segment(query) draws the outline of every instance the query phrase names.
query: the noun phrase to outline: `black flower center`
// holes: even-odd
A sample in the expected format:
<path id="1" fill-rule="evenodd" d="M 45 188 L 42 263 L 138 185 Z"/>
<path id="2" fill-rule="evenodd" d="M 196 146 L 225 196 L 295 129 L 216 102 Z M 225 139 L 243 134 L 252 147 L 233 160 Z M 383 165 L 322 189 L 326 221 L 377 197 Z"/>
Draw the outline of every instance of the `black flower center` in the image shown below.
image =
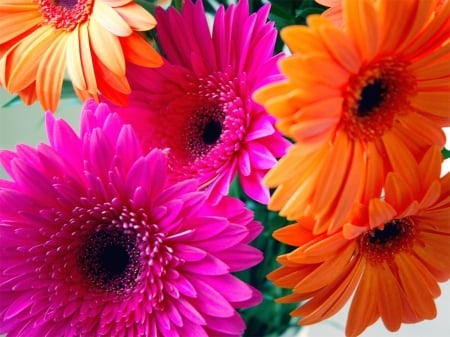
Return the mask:
<path id="1" fill-rule="evenodd" d="M 415 233 L 413 220 L 409 218 L 403 218 L 399 219 L 394 219 L 384 224 L 383 227 L 373 229 L 367 232 L 361 237 L 360 242 L 361 251 L 369 261 L 377 263 L 392 259 L 397 253 L 410 250 L 414 242 Z"/>
<path id="2" fill-rule="evenodd" d="M 359 140 L 364 142 L 373 141 L 382 137 L 384 133 L 396 126 L 395 121 L 397 116 L 411 111 L 410 98 L 416 96 L 416 77 L 409 71 L 408 64 L 398 60 L 387 59 L 370 64 L 363 68 L 356 74 L 350 76 L 344 95 L 343 112 L 341 120 L 341 125 L 343 129 L 351 139 Z"/>
<path id="3" fill-rule="evenodd" d="M 221 135 L 222 129 L 222 123 L 218 121 L 214 120 L 212 120 L 207 122 L 204 128 L 202 137 L 203 141 L 206 145 L 212 145 L 216 143 L 219 139 Z"/>
<path id="4" fill-rule="evenodd" d="M 376 109 L 380 107 L 383 102 L 386 92 L 386 87 L 381 79 L 376 79 L 371 83 L 370 83 L 363 88 L 361 92 L 361 97 L 358 103 L 357 115 L 360 117 L 364 117 L 368 116 Z"/>
<path id="5" fill-rule="evenodd" d="M 92 234 L 88 237 L 81 254 L 80 261 L 82 271 L 93 285 L 108 292 L 112 291 L 117 293 L 121 293 L 133 288 L 140 273 L 140 252 L 138 248 L 137 237 L 134 232 L 115 229 L 102 229 Z"/>
<path id="6" fill-rule="evenodd" d="M 199 158 L 210 152 L 220 141 L 221 136 L 223 132 L 223 126 L 225 115 L 223 111 L 218 106 L 213 106 L 211 107 L 202 107 L 194 113 L 187 124 L 185 134 L 184 134 L 187 153 L 188 157 Z"/>
<path id="7" fill-rule="evenodd" d="M 383 245 L 387 245 L 392 242 L 398 239 L 406 230 L 403 222 L 399 220 L 395 219 L 385 224 L 383 229 L 379 229 L 377 228 L 372 231 L 368 237 L 371 244 Z"/>
<path id="8" fill-rule="evenodd" d="M 122 275 L 125 271 L 130 261 L 129 255 L 125 247 L 119 244 L 111 244 L 106 246 L 105 246 L 99 255 L 99 262 L 103 270 L 112 276 L 118 276 Z"/>

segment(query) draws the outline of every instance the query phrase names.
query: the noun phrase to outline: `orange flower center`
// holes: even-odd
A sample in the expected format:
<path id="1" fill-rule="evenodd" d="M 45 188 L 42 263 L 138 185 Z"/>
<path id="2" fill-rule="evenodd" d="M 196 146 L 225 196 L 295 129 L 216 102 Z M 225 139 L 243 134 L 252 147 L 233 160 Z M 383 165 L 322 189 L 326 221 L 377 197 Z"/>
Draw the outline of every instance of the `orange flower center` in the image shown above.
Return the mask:
<path id="1" fill-rule="evenodd" d="M 380 137 L 393 126 L 396 114 L 407 113 L 410 109 L 409 98 L 414 94 L 415 88 L 415 82 L 414 77 L 410 75 L 406 69 L 407 64 L 398 61 L 388 60 L 384 60 L 375 64 L 371 64 L 363 69 L 357 74 L 351 77 L 344 97 L 343 116 L 340 123 L 351 139 L 358 139 L 364 141 L 371 141 Z"/>
<path id="2" fill-rule="evenodd" d="M 214 148 L 219 141 L 222 134 L 225 115 L 223 111 L 217 106 L 210 107 L 203 107 L 194 114 L 191 117 L 185 132 L 186 151 L 194 158 L 199 158 L 207 154 L 213 148 Z"/>
<path id="3" fill-rule="evenodd" d="M 88 20 L 92 10 L 94 0 L 39 0 L 40 10 L 44 19 L 43 23 L 54 26 L 57 29 L 61 29 L 71 31 L 78 25 Z"/>
<path id="4" fill-rule="evenodd" d="M 360 237 L 359 244 L 362 255 L 366 257 L 368 261 L 376 264 L 385 261 L 391 261 L 397 253 L 411 251 L 414 242 L 415 230 L 413 221 L 409 218 L 402 218 L 400 219 L 394 219 L 387 223 L 381 228 L 376 228 L 369 231 Z"/>

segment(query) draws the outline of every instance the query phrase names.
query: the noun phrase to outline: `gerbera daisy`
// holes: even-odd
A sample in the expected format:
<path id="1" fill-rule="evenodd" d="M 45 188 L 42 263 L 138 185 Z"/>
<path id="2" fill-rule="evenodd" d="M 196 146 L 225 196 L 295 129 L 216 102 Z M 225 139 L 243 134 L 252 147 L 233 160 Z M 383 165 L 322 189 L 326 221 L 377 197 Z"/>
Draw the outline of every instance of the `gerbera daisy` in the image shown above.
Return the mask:
<path id="1" fill-rule="evenodd" d="M 435 12 L 438 1 L 348 0 L 343 2 L 344 26 L 342 30 L 330 21 L 318 15 L 308 17 L 308 26 L 289 26 L 281 32 L 282 37 L 294 54 L 280 61 L 280 66 L 287 79 L 267 86 L 256 93 L 255 99 L 265 105 L 268 111 L 278 118 L 277 126 L 286 135 L 297 142 L 268 174 L 265 180 L 268 186 L 278 187 L 268 206 L 291 219 L 313 215 L 317 221 L 314 232 L 335 231 L 352 207 L 353 201 L 379 194 L 386 174 L 392 168 L 385 152 L 389 149 L 398 156 L 409 149 L 419 159 L 432 143 L 444 147 L 445 136 L 441 128 L 450 125 L 450 66 L 449 19 L 450 3 L 446 2 Z"/>
<path id="2" fill-rule="evenodd" d="M 311 324 L 325 319 L 337 313 L 353 295 L 346 328 L 346 336 L 357 336 L 381 317 L 388 330 L 397 331 L 402 323 L 412 323 L 427 319 L 432 319 L 437 315 L 434 299 L 440 295 L 439 282 L 447 281 L 450 276 L 450 173 L 439 179 L 442 157 L 437 146 L 432 146 L 418 165 L 410 153 L 395 162 L 395 169 L 387 175 L 384 201 L 374 197 L 367 205 L 362 205 L 351 217 L 341 230 L 331 235 L 313 233 L 314 221 L 311 217 L 302 218 L 295 224 L 278 230 L 274 235 L 279 241 L 300 247 L 278 259 L 282 266 L 267 276 L 279 286 L 293 288 L 292 294 L 280 299 L 284 303 L 305 301 L 290 314 L 303 317 L 298 324 Z"/>
<path id="3" fill-rule="evenodd" d="M 130 88 L 125 75 L 125 61 L 148 67 L 156 67 L 162 64 L 161 57 L 143 37 L 136 32 L 155 28 L 156 22 L 151 14 L 131 0 L 0 0 L 0 83 L 10 92 L 19 94 L 27 105 L 38 99 L 45 110 L 55 111 L 58 105 L 66 68 L 76 92 L 82 100 L 92 97 L 98 100 L 98 92 L 119 104 L 124 104 Z"/>
<path id="4" fill-rule="evenodd" d="M 288 143 L 274 127 L 274 121 L 259 104 L 252 101 L 251 96 L 255 89 L 280 77 L 276 64 L 279 57 L 273 55 L 277 31 L 271 22 L 266 22 L 270 7 L 266 5 L 249 16 L 248 0 L 244 0 L 225 9 L 221 5 L 215 16 L 211 34 L 206 19 L 202 1 L 193 2 L 189 0 L 184 3 L 181 13 L 171 7 L 168 11 L 158 8 L 155 15 L 158 22 L 157 33 L 159 42 L 166 58 L 165 64 L 159 69 L 144 69 L 133 65 L 126 69 L 133 92 L 130 96 L 130 104 L 123 108 L 115 108 L 127 122 L 132 123 L 146 147 L 170 147 L 169 160 L 172 178 L 176 181 L 194 177 L 199 179 L 215 199 L 226 194 L 236 173 L 245 192 L 254 199 L 262 203 L 268 203 L 269 191 L 261 182 L 266 172 L 276 163 L 276 159 L 284 153 Z"/>
<path id="5" fill-rule="evenodd" d="M 2 241 L 0 248 L 0 332 L 13 336 L 231 336 L 240 336 L 246 326 L 235 309 L 259 303 L 260 293 L 230 273 L 256 265 L 262 258 L 262 253 L 248 244 L 261 230 L 261 226 L 239 200 L 227 196 L 213 206 L 203 191 L 198 191 L 198 183 L 193 179 L 171 185 L 167 184 L 167 154 L 158 148 L 144 155 L 140 143 L 131 126 L 122 124 L 118 116 L 111 113 L 106 105 L 89 100 L 85 105 L 82 117 L 80 138 L 63 120 L 56 120 L 48 112 L 46 120 L 50 145 L 40 144 L 36 149 L 20 144 L 15 152 L 1 151 L 0 160 L 12 180 L 0 180 L 0 234 Z"/>

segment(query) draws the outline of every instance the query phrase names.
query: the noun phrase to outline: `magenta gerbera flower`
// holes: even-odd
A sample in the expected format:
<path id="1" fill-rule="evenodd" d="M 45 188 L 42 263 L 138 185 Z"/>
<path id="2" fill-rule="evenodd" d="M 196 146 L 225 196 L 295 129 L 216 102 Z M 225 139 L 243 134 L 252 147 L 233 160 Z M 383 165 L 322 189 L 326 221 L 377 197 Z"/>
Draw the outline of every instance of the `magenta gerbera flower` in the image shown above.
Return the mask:
<path id="1" fill-rule="evenodd" d="M 158 40 L 166 57 L 165 64 L 158 70 L 129 65 L 126 72 L 132 89 L 128 108 L 115 108 L 127 122 L 132 124 L 146 147 L 170 147 L 169 162 L 172 179 L 178 181 L 194 177 L 199 179 L 202 186 L 207 188 L 215 199 L 227 193 L 230 185 L 237 173 L 244 191 L 252 198 L 262 203 L 268 203 L 269 191 L 262 184 L 262 178 L 275 163 L 277 158 L 284 154 L 289 143 L 274 128 L 274 121 L 261 106 L 251 99 L 253 92 L 262 85 L 280 78 L 276 64 L 280 56 L 273 56 L 277 32 L 272 22 L 266 22 L 270 5 L 265 5 L 257 12 L 249 15 L 248 1 L 244 0 L 225 9 L 222 5 L 215 15 L 212 32 L 210 32 L 201 0 L 194 4 L 189 0 L 184 3 L 181 13 L 172 7 L 167 11 L 158 7 L 156 11 Z"/>
<path id="2" fill-rule="evenodd" d="M 167 336 L 239 336 L 246 326 L 235 309 L 254 305 L 260 301 L 260 293 L 230 273 L 256 265 L 263 255 L 248 244 L 261 231 L 261 227 L 239 200 L 226 196 L 213 206 L 193 179 L 171 185 L 167 183 L 167 153 L 156 148 L 145 155 L 131 126 L 122 124 L 117 114 L 111 114 L 107 105 L 87 101 L 82 114 L 81 136 L 77 136 L 67 123 L 48 114 L 46 120 L 50 145 L 41 144 L 34 148 L 20 144 L 15 152 L 1 151 L 0 160 L 12 180 L 0 180 L 0 333 L 7 333 L 8 337 L 21 336 L 88 336 Z"/>

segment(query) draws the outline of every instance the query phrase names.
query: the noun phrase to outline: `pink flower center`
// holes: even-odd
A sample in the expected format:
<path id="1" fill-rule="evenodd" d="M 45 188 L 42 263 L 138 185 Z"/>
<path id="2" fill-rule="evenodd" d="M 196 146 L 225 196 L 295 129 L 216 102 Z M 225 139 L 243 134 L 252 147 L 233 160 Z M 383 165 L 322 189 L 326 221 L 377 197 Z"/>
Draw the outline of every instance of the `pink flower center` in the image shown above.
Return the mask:
<path id="1" fill-rule="evenodd" d="M 44 23 L 53 26 L 57 29 L 61 29 L 71 31 L 80 24 L 88 20 L 92 11 L 94 0 L 39 0 L 40 10 L 42 14 Z"/>
<path id="2" fill-rule="evenodd" d="M 357 74 L 350 78 L 348 87 L 345 94 L 345 99 L 343 108 L 344 112 L 341 121 L 342 128 L 346 131 L 350 138 L 359 139 L 363 141 L 372 141 L 380 137 L 388 130 L 392 128 L 396 114 L 402 114 L 407 113 L 410 109 L 409 98 L 415 93 L 415 80 L 407 71 L 407 65 L 403 62 L 388 60 L 384 60 L 366 67 Z"/>
<path id="3" fill-rule="evenodd" d="M 372 263 L 376 264 L 385 261 L 392 261 L 396 253 L 406 252 L 410 251 L 414 243 L 415 233 L 415 228 L 412 219 L 405 217 L 407 218 L 394 219 L 387 223 L 381 228 L 375 228 L 362 235 L 359 242 L 361 253 Z"/>

